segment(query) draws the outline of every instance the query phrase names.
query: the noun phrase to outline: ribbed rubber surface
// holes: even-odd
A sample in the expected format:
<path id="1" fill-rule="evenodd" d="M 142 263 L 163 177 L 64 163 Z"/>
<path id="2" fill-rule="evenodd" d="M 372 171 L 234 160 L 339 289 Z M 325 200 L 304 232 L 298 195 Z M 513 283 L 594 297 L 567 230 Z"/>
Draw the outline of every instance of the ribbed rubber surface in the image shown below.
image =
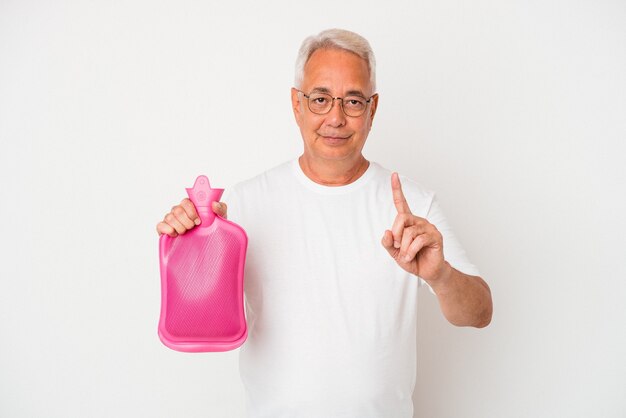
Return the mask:
<path id="1" fill-rule="evenodd" d="M 172 337 L 180 337 L 189 340 L 196 339 L 200 340 L 225 341 L 231 340 L 242 332 L 239 314 L 241 307 L 237 278 L 241 247 L 237 236 L 226 230 L 213 230 L 211 234 L 198 234 L 180 239 L 174 239 L 168 255 L 167 276 L 167 315 L 165 319 L 165 327 Z"/>

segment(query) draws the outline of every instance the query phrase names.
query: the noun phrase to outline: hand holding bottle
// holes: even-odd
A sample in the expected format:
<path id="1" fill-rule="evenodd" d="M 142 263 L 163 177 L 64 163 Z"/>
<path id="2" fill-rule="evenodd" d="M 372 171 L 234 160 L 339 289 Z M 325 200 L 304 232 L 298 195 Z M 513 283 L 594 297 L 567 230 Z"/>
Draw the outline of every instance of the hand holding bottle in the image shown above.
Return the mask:
<path id="1" fill-rule="evenodd" d="M 159 235 L 167 234 L 171 237 L 175 237 L 182 234 L 200 224 L 201 222 L 200 218 L 193 203 L 189 198 L 184 198 L 179 205 L 173 206 L 170 212 L 165 215 L 164 220 L 158 223 L 156 228 Z M 212 202 L 212 209 L 215 214 L 227 219 L 227 205 L 223 202 Z"/>

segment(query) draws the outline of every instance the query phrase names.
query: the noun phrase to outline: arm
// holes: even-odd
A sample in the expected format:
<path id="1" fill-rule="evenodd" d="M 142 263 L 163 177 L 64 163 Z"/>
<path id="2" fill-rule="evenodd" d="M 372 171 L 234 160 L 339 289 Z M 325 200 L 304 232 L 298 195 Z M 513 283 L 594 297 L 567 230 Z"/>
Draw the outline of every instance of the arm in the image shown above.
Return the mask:
<path id="1" fill-rule="evenodd" d="M 493 308 L 491 294 L 488 284 L 480 277 L 468 275 L 461 272 L 453 268 L 449 263 L 445 262 L 445 267 L 442 275 L 439 279 L 429 282 L 427 281 L 438 298 L 441 310 L 448 321 L 454 325 L 459 326 L 471 326 L 479 328 L 486 327 L 491 321 Z"/>
<path id="2" fill-rule="evenodd" d="M 429 284 L 438 298 L 441 309 L 447 320 L 456 326 L 472 326 L 480 328 L 486 326 L 490 323 L 492 314 L 492 303 L 490 289 L 484 280 L 477 276 L 467 275 L 455 269 L 444 259 L 443 250 L 443 237 L 436 227 L 427 220 L 412 214 L 403 194 L 398 176 L 395 172 L 392 176 L 392 190 L 394 203 L 398 212 L 391 230 L 386 230 L 382 239 L 382 244 L 401 267 L 408 272 L 420 277 Z"/>

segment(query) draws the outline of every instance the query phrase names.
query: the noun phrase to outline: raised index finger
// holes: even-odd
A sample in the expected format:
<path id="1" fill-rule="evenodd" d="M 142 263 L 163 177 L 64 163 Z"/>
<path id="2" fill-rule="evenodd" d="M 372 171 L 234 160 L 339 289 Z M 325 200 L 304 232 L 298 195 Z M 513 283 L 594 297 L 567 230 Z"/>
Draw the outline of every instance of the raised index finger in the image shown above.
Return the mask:
<path id="1" fill-rule="evenodd" d="M 394 204 L 399 214 L 400 213 L 406 213 L 411 214 L 411 211 L 403 193 L 398 173 L 392 173 L 391 182 Z"/>

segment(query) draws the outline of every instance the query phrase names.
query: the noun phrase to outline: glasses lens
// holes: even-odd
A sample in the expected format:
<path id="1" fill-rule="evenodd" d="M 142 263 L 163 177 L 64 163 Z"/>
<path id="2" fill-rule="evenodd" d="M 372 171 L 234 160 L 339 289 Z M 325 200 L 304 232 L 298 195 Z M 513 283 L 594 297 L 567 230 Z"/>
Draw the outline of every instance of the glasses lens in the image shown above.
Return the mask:
<path id="1" fill-rule="evenodd" d="M 328 112 L 332 106 L 333 101 L 332 96 L 322 93 L 312 93 L 309 97 L 308 101 L 310 110 L 314 113 L 323 114 Z"/>
<path id="2" fill-rule="evenodd" d="M 311 112 L 318 114 L 327 114 L 332 108 L 334 99 L 331 95 L 324 93 L 313 93 L 308 96 L 308 105 Z M 364 98 L 360 96 L 349 96 L 338 100 L 340 100 L 342 109 L 347 116 L 356 117 L 361 116 L 366 109 L 368 101 Z"/>
<path id="3" fill-rule="evenodd" d="M 363 97 L 357 96 L 349 96 L 344 98 L 342 103 L 344 112 L 349 116 L 355 116 L 353 117 L 359 116 L 365 111 L 367 103 Z"/>

